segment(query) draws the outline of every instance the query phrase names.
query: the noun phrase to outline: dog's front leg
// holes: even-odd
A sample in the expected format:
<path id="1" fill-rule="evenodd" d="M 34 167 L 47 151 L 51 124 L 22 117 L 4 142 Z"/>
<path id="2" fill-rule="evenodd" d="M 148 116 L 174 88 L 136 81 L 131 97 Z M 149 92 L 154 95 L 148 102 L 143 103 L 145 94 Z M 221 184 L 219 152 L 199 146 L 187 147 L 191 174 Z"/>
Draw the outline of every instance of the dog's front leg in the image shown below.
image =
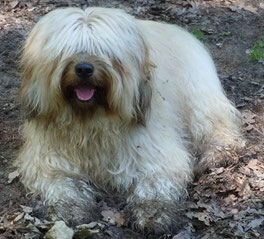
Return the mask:
<path id="1" fill-rule="evenodd" d="M 153 181 L 153 179 L 145 180 L 141 182 L 136 186 L 131 195 L 127 199 L 128 203 L 127 210 L 128 215 L 131 217 L 133 225 L 137 230 L 142 231 L 146 233 L 154 233 L 158 235 L 165 232 L 170 232 L 177 231 L 181 227 L 184 222 L 182 215 L 183 211 L 179 199 L 179 195 L 184 195 L 176 191 L 174 186 L 172 182 L 168 179 L 163 178 L 156 178 L 156 182 Z"/>
<path id="2" fill-rule="evenodd" d="M 39 195 L 46 205 L 50 206 L 50 211 L 52 216 L 55 216 L 55 219 L 61 219 L 72 225 L 88 222 L 95 219 L 96 199 L 95 200 L 97 194 L 91 184 L 89 178 L 77 172 L 67 170 L 68 165 L 68 161 L 64 159 L 63 164 L 59 164 L 59 160 L 58 156 L 46 154 L 46 155 L 41 154 L 36 148 L 26 147 L 21 153 L 19 159 L 21 180 L 28 190 L 29 189 L 35 196 Z M 52 162 L 49 164 L 45 162 Z M 28 154 L 29 151 L 32 154 Z"/>
<path id="3" fill-rule="evenodd" d="M 63 181 L 61 185 L 60 193 L 58 200 L 50 204 L 51 214 L 55 215 L 55 219 L 61 219 L 67 222 L 72 226 L 84 223 L 88 223 L 91 221 L 98 219 L 98 212 L 96 204 L 96 197 L 97 193 L 95 191 L 91 186 L 88 179 L 86 181 L 85 177 L 75 176 L 71 176 L 69 177 L 65 177 L 61 179 Z M 60 187 L 60 185 L 57 186 Z"/>
<path id="4" fill-rule="evenodd" d="M 89 180 L 85 177 L 80 175 L 71 175 L 61 172 L 56 176 L 47 178 L 45 177 L 39 177 L 35 184 L 38 188 L 40 187 L 42 191 L 39 192 L 46 205 L 50 206 L 49 207 L 49 213 L 51 217 L 55 220 L 62 220 L 66 222 L 72 226 L 84 223 L 89 223 L 89 222 L 97 219 L 98 217 L 96 202 L 96 195 L 98 194 L 91 185 Z M 34 184 L 31 184 L 31 191 L 34 188 Z M 47 174 L 47 171 L 44 173 Z"/>

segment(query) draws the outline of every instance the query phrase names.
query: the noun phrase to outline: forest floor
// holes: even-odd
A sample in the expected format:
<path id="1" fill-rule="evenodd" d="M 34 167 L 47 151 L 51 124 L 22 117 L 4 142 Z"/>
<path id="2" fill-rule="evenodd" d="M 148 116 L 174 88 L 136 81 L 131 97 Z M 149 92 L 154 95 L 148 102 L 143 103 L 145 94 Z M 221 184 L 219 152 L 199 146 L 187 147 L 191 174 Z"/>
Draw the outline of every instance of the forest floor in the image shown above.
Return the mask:
<path id="1" fill-rule="evenodd" d="M 99 6 L 121 8 L 140 19 L 145 19 L 168 22 L 182 26 L 190 31 L 208 47 L 216 64 L 217 70 L 229 98 L 241 112 L 245 121 L 243 128 L 247 142 L 245 147 L 238 152 L 232 152 L 233 163 L 222 167 L 213 169 L 196 180 L 189 188 L 189 197 L 185 206 L 186 225 L 174 235 L 168 234 L 158 237 L 154 235 L 144 235 L 133 231 L 127 223 L 127 219 L 123 217 L 122 210 L 115 208 L 115 204 L 108 205 L 107 213 L 114 214 L 114 222 L 105 222 L 103 216 L 101 221 L 95 222 L 90 227 L 84 236 L 75 227 L 75 238 L 171 238 L 176 239 L 199 238 L 264 238 L 264 109 L 264 3 L 260 0 L 241 1 L 237 0 L 208 0 L 204 1 L 172 0 L 87 1 L 83 0 L 75 1 L 50 1 L 46 0 L 34 1 L 8 1 L 2 0 L 0 4 L 0 238 L 42 238 L 52 224 L 48 221 L 38 212 L 36 204 L 26 193 L 19 181 L 15 170 L 12 165 L 22 141 L 19 127 L 22 123 L 17 96 L 17 92 L 20 82 L 20 74 L 18 66 L 20 50 L 27 34 L 41 16 L 55 8 L 69 5 L 82 7 L 89 6 Z"/>

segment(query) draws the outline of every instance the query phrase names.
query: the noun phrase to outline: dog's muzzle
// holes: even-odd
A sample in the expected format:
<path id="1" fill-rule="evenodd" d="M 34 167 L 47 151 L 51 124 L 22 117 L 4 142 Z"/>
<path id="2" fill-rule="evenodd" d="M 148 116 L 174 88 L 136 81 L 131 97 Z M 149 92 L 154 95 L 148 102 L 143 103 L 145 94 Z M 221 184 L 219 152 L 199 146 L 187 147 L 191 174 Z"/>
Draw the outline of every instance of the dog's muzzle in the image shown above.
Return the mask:
<path id="1" fill-rule="evenodd" d="M 94 95 L 96 88 L 89 83 L 89 78 L 93 75 L 94 71 L 94 67 L 93 65 L 86 62 L 83 62 L 78 64 L 75 67 L 75 72 L 77 76 L 78 76 L 80 80 L 80 84 L 74 88 L 74 91 L 77 97 L 80 101 L 84 101 L 86 102 L 90 100 Z"/>

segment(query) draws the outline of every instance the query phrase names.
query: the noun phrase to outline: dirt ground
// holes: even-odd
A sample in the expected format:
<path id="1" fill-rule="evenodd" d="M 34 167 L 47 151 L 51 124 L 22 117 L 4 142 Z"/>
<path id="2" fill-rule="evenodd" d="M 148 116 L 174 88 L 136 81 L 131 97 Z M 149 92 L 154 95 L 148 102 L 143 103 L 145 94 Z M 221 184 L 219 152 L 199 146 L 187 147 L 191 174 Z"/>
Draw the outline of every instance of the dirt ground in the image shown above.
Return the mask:
<path id="1" fill-rule="evenodd" d="M 21 144 L 21 136 L 19 132 L 19 127 L 22 123 L 17 96 L 20 79 L 18 65 L 20 49 L 27 34 L 34 24 L 41 16 L 55 8 L 71 5 L 76 6 L 100 6 L 121 8 L 141 19 L 150 19 L 156 21 L 164 21 L 182 26 L 195 33 L 207 46 L 211 52 L 216 64 L 219 75 L 228 96 L 242 113 L 245 122 L 243 128 L 247 142 L 245 147 L 238 152 L 231 152 L 232 163 L 219 168 L 213 169 L 196 180 L 189 188 L 189 197 L 185 205 L 185 226 L 175 234 L 168 234 L 158 237 L 154 235 L 144 235 L 133 231 L 122 213 L 122 209 L 114 199 L 112 203 L 105 201 L 103 209 L 110 213 L 114 214 L 114 222 L 104 221 L 103 216 L 101 221 L 95 222 L 88 230 L 75 229 L 75 238 L 171 238 L 176 239 L 199 238 L 264 238 L 264 132 L 264 62 L 253 60 L 248 53 L 250 48 L 264 35 L 264 2 L 260 0 L 243 1 L 235 0 L 207 0 L 203 1 L 175 0 L 158 0 L 98 1 L 81 0 L 77 1 L 51 1 L 47 0 L 33 1 L 9 1 L 1 0 L 0 5 L 0 238 L 42 238 L 52 225 L 47 217 L 38 211 L 39 204 L 32 200 L 26 193 L 15 174 L 12 165 Z"/>

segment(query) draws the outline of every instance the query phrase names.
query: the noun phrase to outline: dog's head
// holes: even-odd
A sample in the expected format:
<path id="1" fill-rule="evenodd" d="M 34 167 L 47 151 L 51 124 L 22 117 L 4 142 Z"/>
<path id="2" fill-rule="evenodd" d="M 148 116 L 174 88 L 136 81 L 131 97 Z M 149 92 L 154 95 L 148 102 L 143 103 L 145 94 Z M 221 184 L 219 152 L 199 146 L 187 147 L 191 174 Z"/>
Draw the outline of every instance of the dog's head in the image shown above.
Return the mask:
<path id="1" fill-rule="evenodd" d="M 115 114 L 126 120 L 134 120 L 143 123 L 150 104 L 151 94 L 151 66 L 149 55 L 148 44 L 145 39 L 144 34 L 140 26 L 134 18 L 120 10 L 99 8 L 88 8 L 84 10 L 76 8 L 67 8 L 52 11 L 41 19 L 35 26 L 27 39 L 22 56 L 21 63 L 23 80 L 20 89 L 20 95 L 25 111 L 31 117 L 42 116 L 57 117 L 61 115 L 74 114 L 92 118 L 99 109 L 103 109 L 108 115 Z"/>

